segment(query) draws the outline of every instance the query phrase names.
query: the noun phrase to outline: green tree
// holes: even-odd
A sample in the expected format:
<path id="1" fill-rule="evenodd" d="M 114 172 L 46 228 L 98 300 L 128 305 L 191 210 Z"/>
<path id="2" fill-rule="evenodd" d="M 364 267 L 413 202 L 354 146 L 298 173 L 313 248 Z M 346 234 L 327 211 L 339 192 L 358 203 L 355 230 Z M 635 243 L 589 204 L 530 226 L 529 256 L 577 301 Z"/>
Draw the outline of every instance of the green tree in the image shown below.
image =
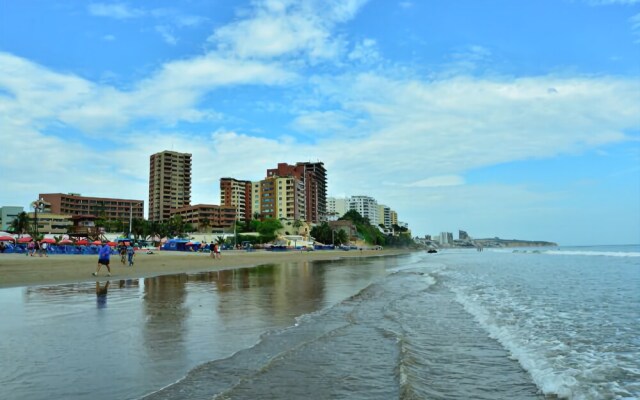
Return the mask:
<path id="1" fill-rule="evenodd" d="M 210 219 L 206 218 L 202 220 L 199 225 L 200 231 L 204 232 L 208 232 L 211 225 Z"/>
<path id="2" fill-rule="evenodd" d="M 332 229 L 330 227 L 327 222 L 323 222 L 319 225 L 317 225 L 311 229 L 311 235 L 316 241 L 327 244 L 332 243 L 333 235 Z"/>
<path id="3" fill-rule="evenodd" d="M 276 238 L 276 231 L 283 228 L 282 223 L 277 219 L 272 218 L 268 218 L 261 222 L 257 228 L 257 232 L 260 234 L 261 238 L 260 238 L 263 243 L 270 242 Z"/>
<path id="4" fill-rule="evenodd" d="M 23 234 L 29 232 L 31 227 L 30 224 L 30 219 L 27 213 L 23 211 L 23 212 L 19 213 L 16 217 L 11 223 L 10 227 L 11 227 L 12 232 L 19 234 Z"/>
<path id="5" fill-rule="evenodd" d="M 347 243 L 348 243 L 349 240 L 348 235 L 346 231 L 342 229 L 341 229 L 335 233 L 334 237 L 335 243 L 333 243 L 337 245 L 341 245 Z"/>
<path id="6" fill-rule="evenodd" d="M 132 221 L 132 233 L 134 236 L 135 240 L 139 240 L 141 236 L 144 236 L 146 232 L 147 228 L 146 227 L 147 223 L 148 222 L 143 219 L 139 219 L 135 218 Z"/>

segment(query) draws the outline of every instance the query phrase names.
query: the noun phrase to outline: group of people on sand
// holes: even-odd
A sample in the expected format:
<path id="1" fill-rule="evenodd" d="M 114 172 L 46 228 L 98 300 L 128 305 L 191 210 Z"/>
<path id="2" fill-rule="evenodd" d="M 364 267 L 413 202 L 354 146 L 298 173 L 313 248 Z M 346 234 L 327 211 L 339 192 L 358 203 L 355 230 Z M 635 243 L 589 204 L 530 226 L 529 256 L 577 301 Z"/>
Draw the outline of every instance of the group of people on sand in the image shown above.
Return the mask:
<path id="1" fill-rule="evenodd" d="M 44 242 L 36 241 L 32 241 L 28 243 L 27 248 L 27 252 L 24 254 L 27 256 L 35 256 L 35 254 L 37 254 L 41 257 L 46 256 L 44 257 L 48 257 L 48 243 Z"/>

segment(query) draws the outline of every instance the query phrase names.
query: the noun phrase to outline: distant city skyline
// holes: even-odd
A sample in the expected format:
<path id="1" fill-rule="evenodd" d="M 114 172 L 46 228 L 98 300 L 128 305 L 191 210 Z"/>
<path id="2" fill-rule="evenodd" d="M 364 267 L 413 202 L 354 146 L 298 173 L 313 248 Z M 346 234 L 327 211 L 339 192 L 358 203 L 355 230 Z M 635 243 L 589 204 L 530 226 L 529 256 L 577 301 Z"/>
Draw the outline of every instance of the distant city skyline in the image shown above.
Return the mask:
<path id="1" fill-rule="evenodd" d="M 264 168 L 281 162 L 322 161 L 327 171 L 327 197 L 366 194 L 393 208 L 416 236 L 464 229 L 474 236 L 553 241 L 563 245 L 640 243 L 640 0 L 557 0 L 424 2 L 399 0 L 336 0 L 138 1 L 41 2 L 26 0 L 0 4 L 0 130 L 2 183 L 0 205 L 28 207 L 39 193 L 79 193 L 85 196 L 142 199 L 148 208 L 149 155 L 166 150 L 192 154 L 191 204 L 219 204 L 219 178 L 232 177 L 255 181 L 263 178 Z"/>

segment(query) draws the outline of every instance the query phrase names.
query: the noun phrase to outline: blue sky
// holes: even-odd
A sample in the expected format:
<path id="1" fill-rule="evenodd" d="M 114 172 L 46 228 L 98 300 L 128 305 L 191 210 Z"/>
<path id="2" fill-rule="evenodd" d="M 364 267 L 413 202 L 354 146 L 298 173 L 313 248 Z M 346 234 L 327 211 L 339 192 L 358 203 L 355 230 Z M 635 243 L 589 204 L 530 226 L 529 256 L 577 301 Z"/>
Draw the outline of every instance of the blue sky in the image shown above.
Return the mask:
<path id="1" fill-rule="evenodd" d="M 395 210 L 416 236 L 465 229 L 471 236 L 550 240 L 566 245 L 640 243 L 640 0 L 432 1 L 343 0 L 165 1 L 44 1 L 0 2 L 0 139 L 2 143 L 0 205 L 26 206 L 42 192 L 74 192 L 94 196 L 148 200 L 148 163 L 150 154 L 167 149 L 193 153 L 193 203 L 219 204 L 219 178 L 258 180 L 279 162 L 323 161 L 328 171 L 329 196 L 370 195 Z"/>

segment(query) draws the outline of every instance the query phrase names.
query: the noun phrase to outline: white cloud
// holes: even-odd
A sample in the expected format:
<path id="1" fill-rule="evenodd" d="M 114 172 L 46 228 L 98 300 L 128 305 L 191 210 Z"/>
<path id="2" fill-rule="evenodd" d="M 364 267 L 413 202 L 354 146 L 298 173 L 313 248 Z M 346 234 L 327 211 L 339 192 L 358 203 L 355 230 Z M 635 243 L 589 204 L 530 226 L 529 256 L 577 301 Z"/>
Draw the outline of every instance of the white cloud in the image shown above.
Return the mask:
<path id="1" fill-rule="evenodd" d="M 90 14 L 94 16 L 118 19 L 125 19 L 138 18 L 144 16 L 146 13 L 143 9 L 133 8 L 124 3 L 113 3 L 109 4 L 105 3 L 90 3 L 87 8 Z"/>
<path id="2" fill-rule="evenodd" d="M 235 23 L 226 25 L 216 30 L 208 40 L 217 46 L 218 51 L 232 54 L 236 57 L 245 58 L 269 58 L 305 54 L 310 62 L 335 59 L 343 52 L 345 44 L 341 38 L 333 36 L 331 30 L 335 24 L 351 19 L 365 2 L 361 0 L 341 1 L 317 1 L 299 2 L 270 0 L 258 2 L 248 18 L 244 18 Z"/>
<path id="3" fill-rule="evenodd" d="M 466 182 L 464 180 L 461 176 L 453 175 L 444 175 L 442 176 L 436 176 L 425 179 L 407 184 L 406 186 L 411 187 L 434 187 L 457 186 L 462 185 Z"/>
<path id="4" fill-rule="evenodd" d="M 607 5 L 629 5 L 640 4 L 640 0 L 587 0 L 590 5 L 598 6 Z"/>
<path id="5" fill-rule="evenodd" d="M 357 61 L 368 64 L 373 64 L 381 61 L 381 57 L 377 48 L 376 40 L 371 39 L 365 39 L 360 42 L 356 43 L 352 51 L 348 54 L 347 58 L 351 61 Z"/>
<path id="6" fill-rule="evenodd" d="M 130 91 L 122 91 L 109 86 L 95 84 L 79 77 L 54 72 L 28 61 L 6 53 L 0 53 L 0 88 L 9 93 L 10 97 L 0 98 L 0 110 L 14 120 L 43 125 L 59 121 L 81 130 L 86 134 L 100 133 L 104 130 L 123 126 L 138 119 L 151 118 L 169 123 L 200 120 L 218 116 L 210 110 L 198 110 L 198 104 L 203 95 L 220 87 L 232 85 L 279 85 L 296 77 L 275 64 L 223 59 L 213 56 L 204 56 L 167 63 L 149 78 L 140 82 Z"/>
<path id="7" fill-rule="evenodd" d="M 321 140 L 322 157 L 331 165 L 349 172 L 349 176 L 359 176 L 360 191 L 370 191 L 374 195 L 386 192 L 381 182 L 410 185 L 418 181 L 430 183 L 430 178 L 446 175 L 463 175 L 467 171 L 482 167 L 521 160 L 552 157 L 563 154 L 579 152 L 606 144 L 629 140 L 625 133 L 638 129 L 640 110 L 640 83 L 632 79 L 606 77 L 562 78 L 550 76 L 513 79 L 485 79 L 461 77 L 437 81 L 396 80 L 372 74 L 362 74 L 338 79 L 319 80 L 320 91 L 332 101 L 340 102 L 343 108 L 334 110 L 368 121 L 356 128 L 367 132 L 365 137 L 343 135 Z M 331 187 L 338 192 L 348 191 L 354 184 L 346 175 L 336 174 Z M 373 159 L 381 167 L 371 169 Z M 548 92 L 552 86 L 557 92 Z"/>
<path id="8" fill-rule="evenodd" d="M 640 13 L 633 15 L 629 20 L 631 24 L 631 27 L 632 33 L 636 38 L 636 43 L 640 43 Z"/>
<path id="9" fill-rule="evenodd" d="M 105 41 L 112 41 L 116 40 L 116 39 L 115 35 L 109 34 L 105 35 L 101 38 Z"/>
<path id="10" fill-rule="evenodd" d="M 177 45 L 178 41 L 176 37 L 173 33 L 171 28 L 167 26 L 161 25 L 159 25 L 155 27 L 156 32 L 158 32 L 166 43 L 172 46 L 173 46 Z"/>

